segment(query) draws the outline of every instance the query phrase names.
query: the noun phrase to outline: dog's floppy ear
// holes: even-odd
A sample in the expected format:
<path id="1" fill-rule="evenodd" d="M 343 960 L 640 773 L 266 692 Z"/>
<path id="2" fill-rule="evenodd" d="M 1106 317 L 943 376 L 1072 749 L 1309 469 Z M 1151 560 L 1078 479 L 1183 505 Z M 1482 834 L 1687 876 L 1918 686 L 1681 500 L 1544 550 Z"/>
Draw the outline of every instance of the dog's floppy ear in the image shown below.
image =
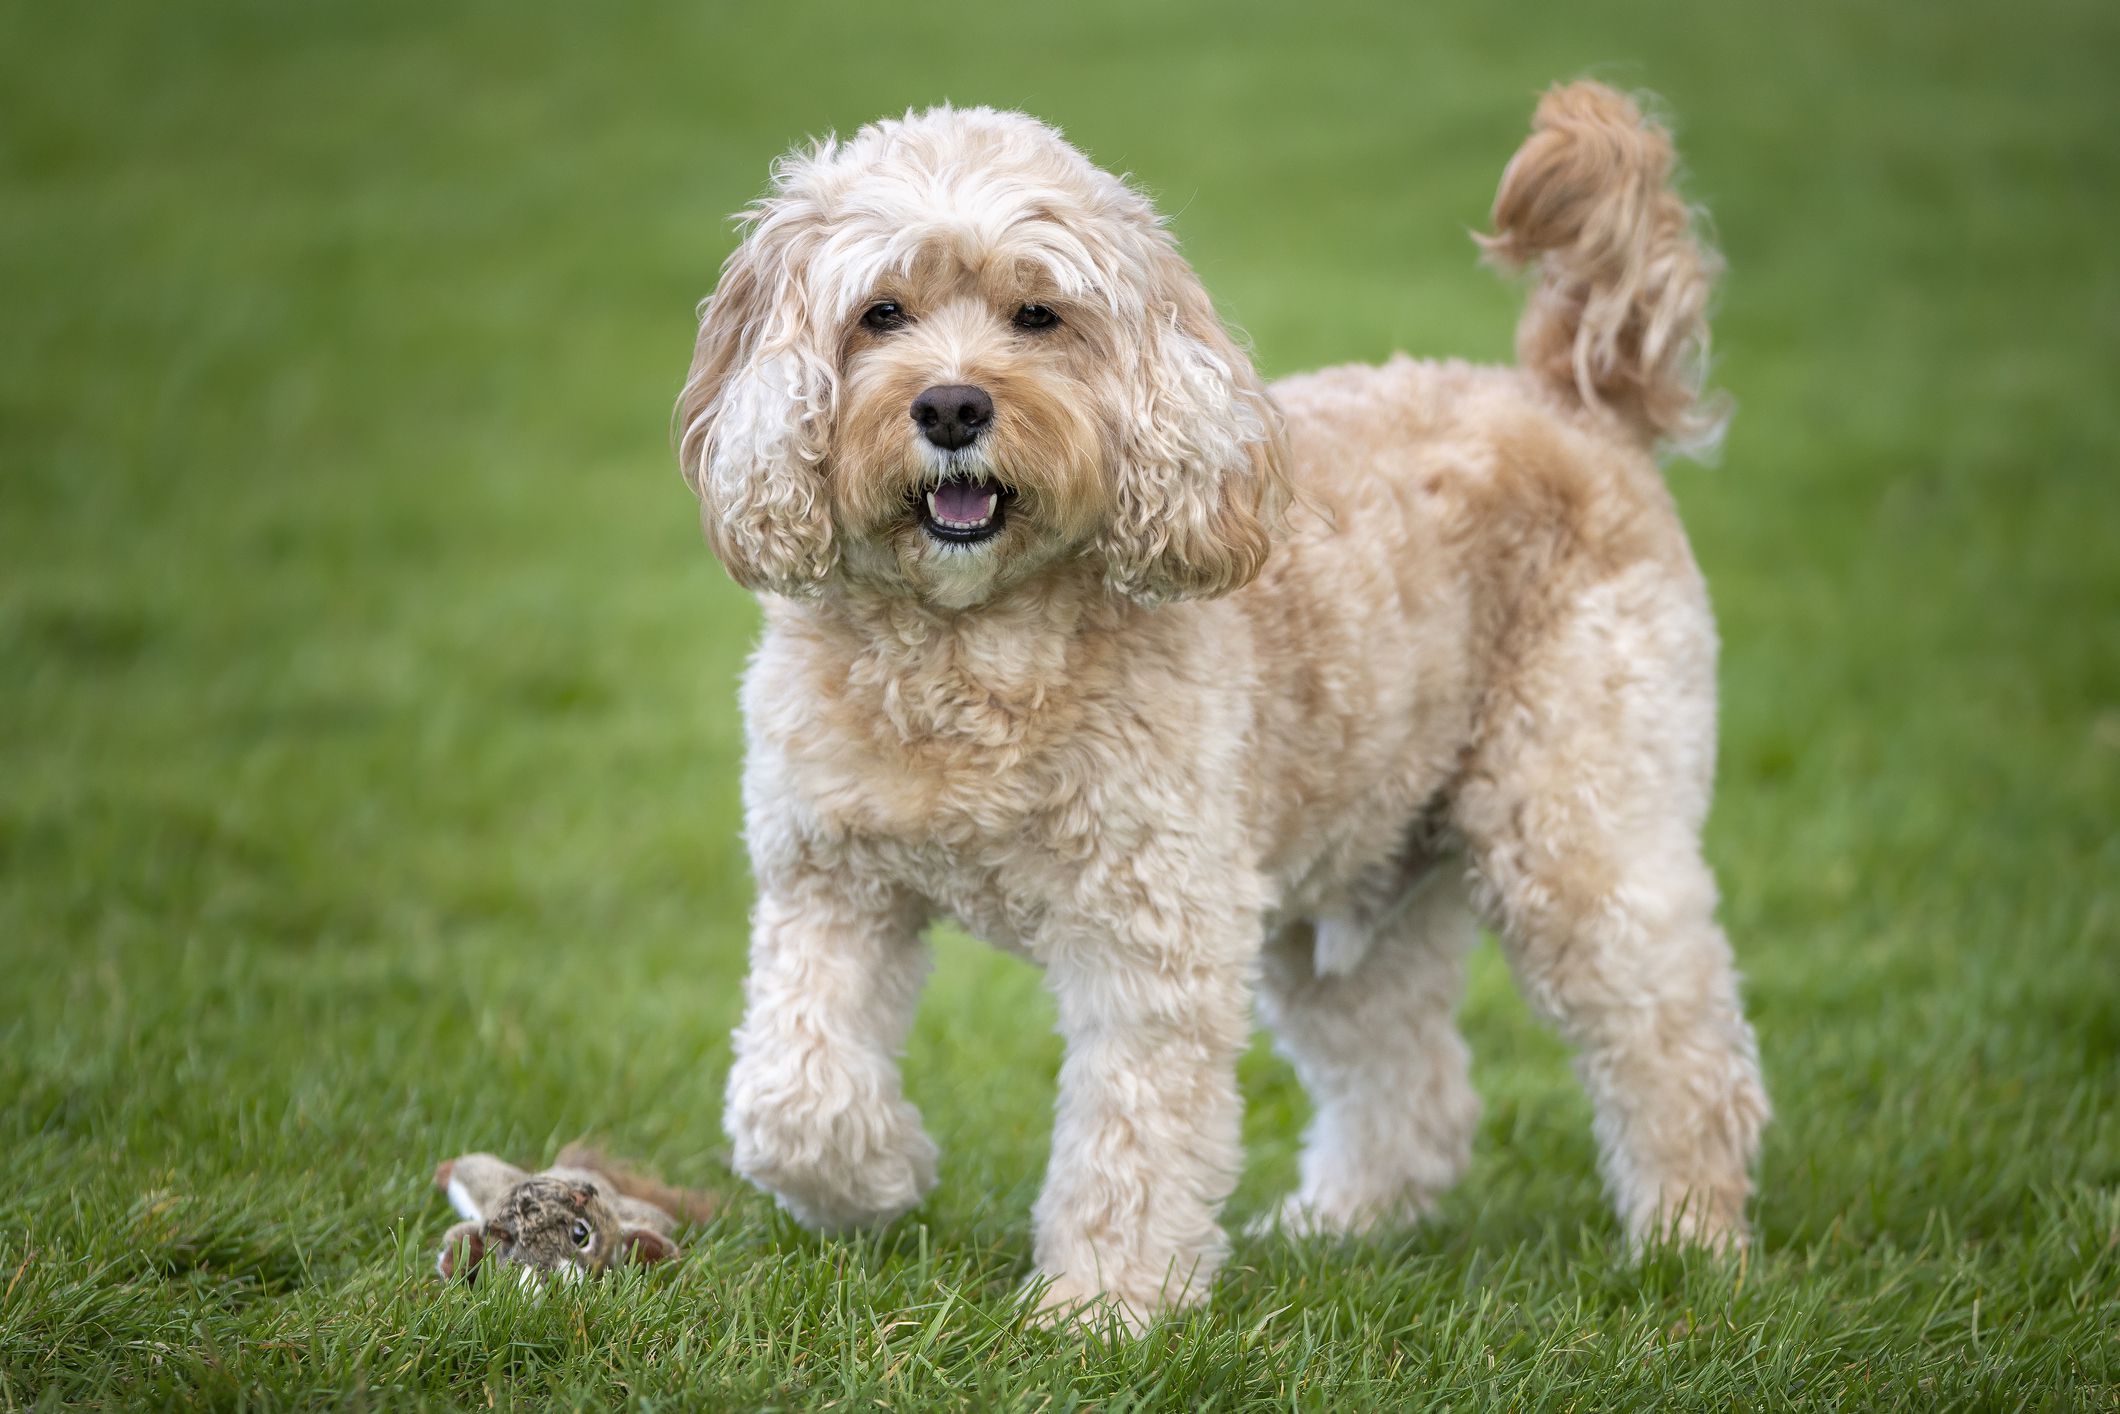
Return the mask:
<path id="1" fill-rule="evenodd" d="M 816 231 L 806 203 L 770 196 L 745 213 L 752 229 L 723 266 L 714 294 L 703 304 L 696 352 L 675 416 L 679 455 L 685 478 L 702 500 L 702 522 L 713 549 L 733 578 L 748 588 L 786 594 L 812 593 L 836 560 L 826 493 L 824 459 L 836 391 L 836 362 L 809 302 L 805 279 Z"/>
<path id="2" fill-rule="evenodd" d="M 1279 418 L 1248 358 L 1225 330 L 1200 282 L 1163 232 L 1156 231 L 1147 256 L 1150 297 L 1138 343 L 1122 361 L 1121 375 L 1132 378 L 1112 487 L 1112 516 L 1102 544 L 1108 582 L 1123 593 L 1146 602 L 1221 594 L 1249 582 L 1260 571 L 1270 547 L 1271 531 L 1288 498 Z"/>

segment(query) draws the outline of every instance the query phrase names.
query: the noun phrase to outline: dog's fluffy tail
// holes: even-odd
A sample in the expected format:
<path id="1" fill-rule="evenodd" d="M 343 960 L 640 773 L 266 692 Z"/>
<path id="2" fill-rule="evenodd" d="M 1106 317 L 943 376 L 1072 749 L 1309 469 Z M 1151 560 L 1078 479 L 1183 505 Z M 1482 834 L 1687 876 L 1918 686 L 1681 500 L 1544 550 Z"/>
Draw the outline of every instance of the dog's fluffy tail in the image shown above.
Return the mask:
<path id="1" fill-rule="evenodd" d="M 1557 396 L 1574 405 L 1613 412 L 1646 444 L 1702 456 L 1717 445 L 1728 417 L 1727 399 L 1702 397 L 1710 344 L 1706 310 L 1722 261 L 1697 228 L 1696 213 L 1673 189 L 1674 149 L 1667 129 L 1646 117 L 1635 101 L 1601 84 L 1584 80 L 1545 93 L 1534 115 L 1533 131 L 1503 173 L 1493 208 L 1494 235 L 1478 238 L 1489 260 L 1508 272 L 1535 265 L 1538 276 L 1516 334 L 1518 361 Z"/>

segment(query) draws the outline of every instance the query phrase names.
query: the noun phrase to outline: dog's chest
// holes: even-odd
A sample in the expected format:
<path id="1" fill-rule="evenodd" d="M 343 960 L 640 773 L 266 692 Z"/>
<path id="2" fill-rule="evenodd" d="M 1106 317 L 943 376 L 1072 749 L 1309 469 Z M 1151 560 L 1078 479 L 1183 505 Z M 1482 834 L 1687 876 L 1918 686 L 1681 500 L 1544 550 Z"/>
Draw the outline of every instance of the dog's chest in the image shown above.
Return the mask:
<path id="1" fill-rule="evenodd" d="M 1006 748 L 962 751 L 935 742 L 908 746 L 874 740 L 801 745 L 789 754 L 788 783 L 824 836 L 870 840 L 905 847 L 975 848 L 986 843 L 1029 836 L 1054 845 L 1065 831 L 1063 774 L 1048 757 Z"/>
<path id="2" fill-rule="evenodd" d="M 768 640 L 745 683 L 745 702 L 752 747 L 783 764 L 781 782 L 825 830 L 907 843 L 957 843 L 1050 828 L 1049 818 L 1066 812 L 1069 783 L 1102 768 L 1084 722 L 1098 715 L 1099 704 L 1070 683 L 1064 650 L 1036 639 L 1016 651 L 1006 636 L 982 654 L 953 639 L 914 650 L 869 642 L 850 650 L 845 643 L 801 637 Z"/>
<path id="3" fill-rule="evenodd" d="M 1062 765 L 1063 752 L 973 752 L 969 759 L 931 743 L 912 749 L 886 743 L 874 743 L 820 756 L 809 754 L 792 763 L 791 781 L 818 837 L 843 868 L 865 877 L 890 879 L 921 896 L 991 943 L 1027 950 L 1075 890 L 1080 866 L 1103 838 L 1078 786 L 1090 773 Z"/>
<path id="4" fill-rule="evenodd" d="M 802 832 L 837 868 L 902 884 L 992 943 L 1030 951 L 1059 915 L 1075 912 L 1084 867 L 1102 852 L 1123 846 L 1141 824 L 1130 811 L 1112 809 L 1110 782 L 1140 779 L 1144 765 L 1109 732 L 1085 729 L 1082 705 L 1054 696 L 1026 710 L 1012 704 L 951 697 L 942 712 L 910 717 L 902 704 L 854 692 L 833 703 L 828 715 L 754 731 L 753 752 L 763 751 L 756 786 L 803 820 Z"/>

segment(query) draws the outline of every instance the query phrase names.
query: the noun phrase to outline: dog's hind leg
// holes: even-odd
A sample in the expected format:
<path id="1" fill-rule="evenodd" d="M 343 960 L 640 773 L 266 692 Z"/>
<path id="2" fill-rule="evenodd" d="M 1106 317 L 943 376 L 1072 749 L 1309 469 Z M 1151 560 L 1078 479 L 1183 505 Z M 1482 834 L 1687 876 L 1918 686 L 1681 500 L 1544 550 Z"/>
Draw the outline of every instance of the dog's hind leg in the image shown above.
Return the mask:
<path id="1" fill-rule="evenodd" d="M 1476 867 L 1476 895 L 1502 934 L 1504 952 L 1530 1005 L 1576 1047 L 1578 1072 L 1591 1096 L 1607 1188 L 1635 1242 L 1663 1233 L 1720 1247 L 1742 1241 L 1751 1167 L 1768 1110 L 1751 1029 L 1741 1012 L 1731 951 L 1714 917 L 1717 889 L 1698 846 L 1714 770 L 1714 638 L 1697 581 L 1676 577 L 1669 566 L 1641 564 L 1578 594 L 1532 643 L 1519 648 L 1512 675 L 1491 703 L 1454 810 Z"/>
<path id="2" fill-rule="evenodd" d="M 1469 1055 L 1453 1016 L 1463 988 L 1464 956 L 1477 937 L 1458 860 L 1450 857 L 1434 866 L 1408 896 L 1377 916 L 1292 928 L 1265 950 L 1260 1011 L 1312 1100 L 1315 1116 L 1305 1138 L 1299 1187 L 1260 1226 L 1297 1234 L 1353 1232 L 1419 1217 L 1460 1177 L 1469 1162 L 1480 1104 L 1469 1080 Z"/>

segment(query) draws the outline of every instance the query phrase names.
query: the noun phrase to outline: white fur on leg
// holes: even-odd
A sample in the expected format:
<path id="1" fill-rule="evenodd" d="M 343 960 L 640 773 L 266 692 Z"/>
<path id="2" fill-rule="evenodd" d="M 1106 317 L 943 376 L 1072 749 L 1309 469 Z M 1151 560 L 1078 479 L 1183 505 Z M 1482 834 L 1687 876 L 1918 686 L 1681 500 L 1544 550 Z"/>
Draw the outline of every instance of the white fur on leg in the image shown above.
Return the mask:
<path id="1" fill-rule="evenodd" d="M 1301 1159 L 1301 1185 L 1257 1226 L 1297 1235 L 1343 1234 L 1420 1217 L 1469 1164 L 1479 1105 L 1469 1080 L 1469 1055 L 1453 1018 L 1463 983 L 1463 959 L 1477 935 L 1455 862 L 1435 868 L 1414 896 L 1328 960 L 1321 937 L 1314 961 L 1298 939 L 1273 948 L 1262 979 L 1262 1008 L 1280 1051 L 1290 1059 L 1316 1107 Z M 1343 972 L 1331 964 L 1351 954 L 1359 960 Z"/>
<path id="2" fill-rule="evenodd" d="M 746 1017 L 736 1036 L 723 1118 L 737 1172 L 775 1195 L 783 1207 L 808 1227 L 835 1230 L 887 1222 L 916 1205 L 935 1182 L 937 1153 L 914 1108 L 902 1095 L 897 1060 L 927 965 L 924 947 L 896 918 L 867 916 L 815 881 L 800 907 L 776 897 L 761 900 L 756 921 Z"/>
<path id="3" fill-rule="evenodd" d="M 1106 1311 L 1136 1332 L 1154 1315 L 1203 1300 L 1228 1248 L 1217 1217 L 1241 1166 L 1241 1102 L 1234 1069 L 1246 1035 L 1246 968 L 1236 957 L 1217 962 L 1214 949 L 1203 948 L 1181 968 L 1160 967 L 1137 951 L 1117 947 L 1092 958 L 1069 957 L 1048 968 L 1067 1042 L 1049 1171 L 1034 1213 L 1038 1270 L 1049 1283 L 1040 1307 L 1048 1317 L 1096 1320 Z"/>
<path id="4" fill-rule="evenodd" d="M 1769 1111 L 1752 1032 L 1742 1015 L 1731 951 L 1715 917 L 1717 888 L 1698 846 L 1714 768 L 1713 628 L 1704 601 L 1662 568 L 1645 564 L 1582 593 L 1522 670 L 1527 698 L 1542 707 L 1503 718 L 1469 774 L 1457 811 L 1473 847 L 1483 905 L 1501 932 L 1506 956 L 1526 998 L 1577 1050 L 1576 1068 L 1592 1101 L 1603 1170 L 1616 1209 L 1635 1244 L 1661 1233 L 1716 1247 L 1742 1244 L 1751 1168 Z M 1605 678 L 1594 704 L 1583 685 L 1593 665 Z"/>

